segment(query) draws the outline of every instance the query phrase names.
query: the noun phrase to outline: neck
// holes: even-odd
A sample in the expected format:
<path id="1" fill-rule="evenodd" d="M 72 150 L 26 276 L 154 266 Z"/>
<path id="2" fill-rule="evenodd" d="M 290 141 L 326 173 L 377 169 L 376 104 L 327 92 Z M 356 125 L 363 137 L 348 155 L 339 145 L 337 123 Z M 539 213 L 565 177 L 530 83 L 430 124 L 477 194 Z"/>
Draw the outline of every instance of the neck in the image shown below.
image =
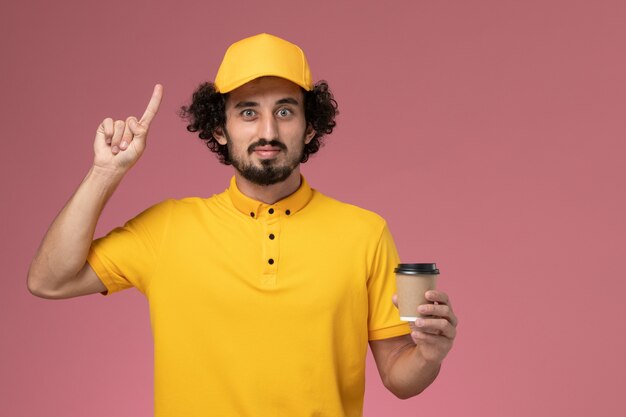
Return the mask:
<path id="1" fill-rule="evenodd" d="M 282 199 L 294 193 L 299 188 L 301 181 L 299 167 L 297 167 L 286 180 L 275 184 L 265 186 L 252 183 L 243 177 L 239 172 L 235 170 L 235 178 L 237 187 L 241 193 L 255 200 L 268 204 L 273 204 Z"/>

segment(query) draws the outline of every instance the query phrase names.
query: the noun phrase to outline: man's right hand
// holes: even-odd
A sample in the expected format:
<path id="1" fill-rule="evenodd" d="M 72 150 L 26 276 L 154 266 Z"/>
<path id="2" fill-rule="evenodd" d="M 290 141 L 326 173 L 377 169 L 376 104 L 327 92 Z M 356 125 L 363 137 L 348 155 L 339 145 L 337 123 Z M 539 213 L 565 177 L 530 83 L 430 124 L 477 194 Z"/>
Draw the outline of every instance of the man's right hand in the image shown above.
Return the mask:
<path id="1" fill-rule="evenodd" d="M 94 143 L 94 168 L 100 168 L 112 174 L 124 174 L 136 163 L 144 151 L 149 127 L 159 108 L 163 93 L 163 85 L 157 84 L 154 88 L 152 96 L 144 113 L 139 121 L 134 116 L 128 117 L 125 121 L 121 120 L 114 121 L 110 118 L 106 118 L 98 127 Z"/>

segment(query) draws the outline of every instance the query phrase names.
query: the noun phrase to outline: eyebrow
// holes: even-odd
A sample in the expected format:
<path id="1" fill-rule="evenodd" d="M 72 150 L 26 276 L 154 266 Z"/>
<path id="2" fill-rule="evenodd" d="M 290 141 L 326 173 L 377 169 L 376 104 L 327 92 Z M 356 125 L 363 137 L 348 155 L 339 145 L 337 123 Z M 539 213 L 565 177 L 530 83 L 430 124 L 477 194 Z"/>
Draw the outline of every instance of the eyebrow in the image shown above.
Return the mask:
<path id="1" fill-rule="evenodd" d="M 296 99 L 289 97 L 288 97 L 277 101 L 276 104 L 287 104 L 298 105 L 299 103 Z"/>
<path id="2" fill-rule="evenodd" d="M 243 102 L 239 102 L 233 107 L 238 108 L 240 108 L 255 107 L 259 105 L 259 103 L 250 101 L 241 101 Z M 300 103 L 295 98 L 287 97 L 288 98 L 284 98 L 277 101 L 276 104 L 288 104 L 297 105 Z"/>
<path id="3" fill-rule="evenodd" d="M 243 102 L 239 102 L 233 107 L 238 108 L 249 107 L 253 107 L 258 106 L 258 103 L 254 102 L 253 102 L 241 101 Z"/>

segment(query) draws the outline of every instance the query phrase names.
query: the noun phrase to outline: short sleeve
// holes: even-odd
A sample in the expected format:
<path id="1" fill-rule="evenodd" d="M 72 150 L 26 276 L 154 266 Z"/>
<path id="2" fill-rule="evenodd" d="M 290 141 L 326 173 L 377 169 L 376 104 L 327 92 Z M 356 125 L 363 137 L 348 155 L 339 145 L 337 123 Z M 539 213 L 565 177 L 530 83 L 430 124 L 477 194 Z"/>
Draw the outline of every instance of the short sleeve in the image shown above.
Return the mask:
<path id="1" fill-rule="evenodd" d="M 410 330 L 408 323 L 400 320 L 399 312 L 392 302 L 392 297 L 396 292 L 395 275 L 394 270 L 399 262 L 399 258 L 396 247 L 389 229 L 385 223 L 378 243 L 370 269 L 367 285 L 369 302 L 368 335 L 368 340 L 379 340 L 409 334 Z"/>
<path id="2" fill-rule="evenodd" d="M 103 237 L 93 241 L 88 256 L 87 261 L 94 270 L 107 289 L 107 295 L 133 286 L 146 295 L 150 284 L 150 281 L 158 265 L 163 239 L 167 230 L 172 208 L 173 200 L 167 200 L 147 209 L 121 227 L 116 228 Z"/>

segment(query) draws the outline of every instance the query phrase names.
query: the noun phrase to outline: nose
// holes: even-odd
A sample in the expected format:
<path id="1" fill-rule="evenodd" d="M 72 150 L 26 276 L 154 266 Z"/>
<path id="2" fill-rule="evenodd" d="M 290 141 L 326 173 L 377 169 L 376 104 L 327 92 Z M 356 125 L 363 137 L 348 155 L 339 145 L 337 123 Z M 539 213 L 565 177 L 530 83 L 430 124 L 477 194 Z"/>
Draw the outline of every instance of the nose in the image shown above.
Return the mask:
<path id="1" fill-rule="evenodd" d="M 269 141 L 276 140 L 278 139 L 278 127 L 277 122 L 273 114 L 266 114 L 260 118 L 258 135 L 259 133 L 259 139 L 265 139 Z"/>

